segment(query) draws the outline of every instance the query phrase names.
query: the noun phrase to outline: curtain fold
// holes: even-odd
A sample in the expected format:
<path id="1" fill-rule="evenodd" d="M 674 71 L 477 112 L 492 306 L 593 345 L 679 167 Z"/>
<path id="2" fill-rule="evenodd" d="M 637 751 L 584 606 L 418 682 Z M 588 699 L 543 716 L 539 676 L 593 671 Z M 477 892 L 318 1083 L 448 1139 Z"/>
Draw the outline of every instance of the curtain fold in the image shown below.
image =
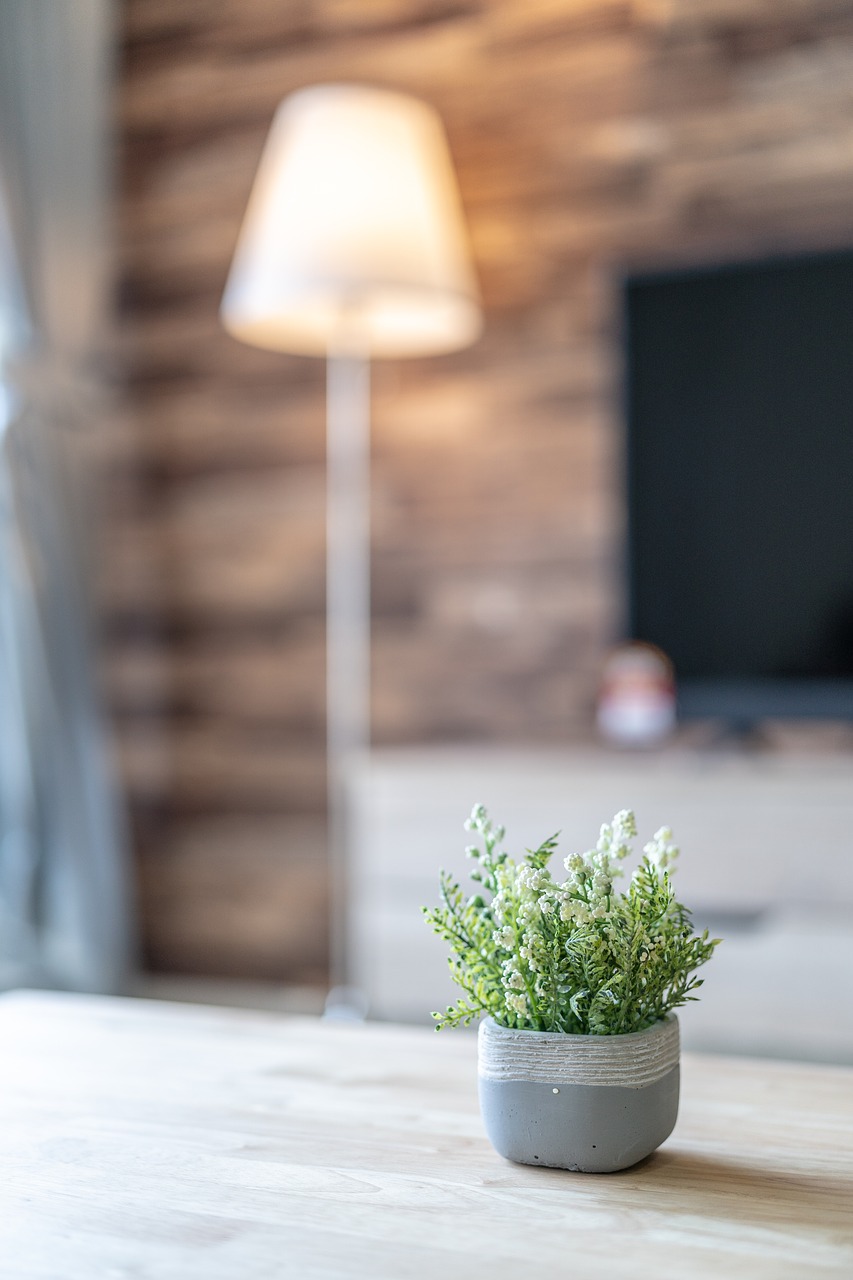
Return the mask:
<path id="1" fill-rule="evenodd" d="M 0 985 L 46 985 L 93 991 L 121 990 L 135 954 L 124 816 L 107 765 L 103 724 L 97 701 L 89 605 L 89 521 L 81 495 L 76 434 L 83 429 L 99 397 L 98 352 L 109 300 L 108 218 L 113 31 L 110 0 L 0 0 Z"/>

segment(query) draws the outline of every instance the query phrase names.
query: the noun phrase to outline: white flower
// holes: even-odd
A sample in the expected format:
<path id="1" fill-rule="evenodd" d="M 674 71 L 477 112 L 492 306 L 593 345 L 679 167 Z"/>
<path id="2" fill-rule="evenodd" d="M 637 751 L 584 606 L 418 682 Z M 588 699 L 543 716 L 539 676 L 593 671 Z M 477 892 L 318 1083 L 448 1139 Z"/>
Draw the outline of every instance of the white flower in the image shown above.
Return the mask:
<path id="1" fill-rule="evenodd" d="M 548 882 L 548 876 L 544 871 L 524 865 L 518 869 L 516 876 L 516 887 L 521 892 L 527 891 L 537 894 Z"/>
<path id="2" fill-rule="evenodd" d="M 620 811 L 614 816 L 612 824 L 615 839 L 620 845 L 628 839 L 635 838 L 637 834 L 636 821 L 634 812 L 628 808 Z"/>
<path id="3" fill-rule="evenodd" d="M 506 996 L 506 1005 L 515 1012 L 523 1016 L 527 1014 L 528 1010 L 528 1003 L 525 995 L 521 994 L 511 993 Z"/>
<path id="4" fill-rule="evenodd" d="M 672 831 L 666 827 L 662 827 L 655 834 L 652 840 L 644 846 L 643 852 L 658 869 L 663 870 L 677 858 L 679 851 L 676 845 L 672 842 Z"/>
<path id="5" fill-rule="evenodd" d="M 465 822 L 464 827 L 467 830 L 480 830 L 487 819 L 487 812 L 485 808 L 482 804 L 475 804 L 472 809 L 470 816 Z"/>
<path id="6" fill-rule="evenodd" d="M 576 924 L 581 925 L 588 924 L 592 918 L 590 910 L 587 905 L 581 902 L 575 902 L 573 905 L 573 917 Z"/>

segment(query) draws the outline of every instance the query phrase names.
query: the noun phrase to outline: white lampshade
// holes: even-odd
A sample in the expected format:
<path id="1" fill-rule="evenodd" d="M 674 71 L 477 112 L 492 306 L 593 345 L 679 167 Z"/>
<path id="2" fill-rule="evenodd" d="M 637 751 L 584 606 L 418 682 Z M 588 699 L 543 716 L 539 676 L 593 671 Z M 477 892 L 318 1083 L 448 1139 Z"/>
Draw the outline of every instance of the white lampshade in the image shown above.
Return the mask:
<path id="1" fill-rule="evenodd" d="M 476 340 L 481 326 L 477 289 L 470 262 L 461 207 L 443 128 L 436 112 L 421 101 L 394 92 L 353 85 L 324 85 L 301 90 L 283 101 L 276 114 L 257 175 L 222 304 L 222 322 L 234 336 L 256 346 L 289 352 L 320 355 L 351 349 L 370 356 L 426 355 L 461 348 Z"/>

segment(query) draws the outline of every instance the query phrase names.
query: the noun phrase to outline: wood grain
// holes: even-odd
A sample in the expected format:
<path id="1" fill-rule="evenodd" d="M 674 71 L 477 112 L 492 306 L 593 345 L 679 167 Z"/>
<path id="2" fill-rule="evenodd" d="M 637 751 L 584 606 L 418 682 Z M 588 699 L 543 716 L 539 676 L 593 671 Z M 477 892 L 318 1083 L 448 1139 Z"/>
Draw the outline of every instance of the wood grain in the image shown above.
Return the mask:
<path id="1" fill-rule="evenodd" d="M 635 1168 L 616 1175 L 581 1175 L 510 1165 L 491 1151 L 476 1108 L 476 1038 L 385 1026 L 348 1025 L 139 1002 L 26 994 L 0 999 L 0 1109 L 4 1137 L 0 1158 L 5 1204 L 0 1226 L 3 1273 L 10 1280 L 89 1280 L 102 1276 L 155 1280 L 258 1280 L 285 1275 L 308 1280 L 392 1280 L 443 1275 L 492 1280 L 533 1273 L 619 1280 L 719 1280 L 802 1280 L 803 1276 L 848 1278 L 853 1270 L 853 1071 L 719 1058 L 688 1057 L 684 1063 L 681 1114 L 674 1135 L 656 1154 Z"/>

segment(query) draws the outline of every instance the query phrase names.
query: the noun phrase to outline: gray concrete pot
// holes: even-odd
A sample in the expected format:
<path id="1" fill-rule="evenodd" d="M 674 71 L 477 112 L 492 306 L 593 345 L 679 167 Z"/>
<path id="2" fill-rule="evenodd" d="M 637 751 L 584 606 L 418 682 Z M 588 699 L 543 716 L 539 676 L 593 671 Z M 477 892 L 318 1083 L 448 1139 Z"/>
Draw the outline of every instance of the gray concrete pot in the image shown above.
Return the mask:
<path id="1" fill-rule="evenodd" d="M 500 1155 L 519 1163 L 601 1173 L 627 1168 L 651 1153 L 670 1135 L 676 1122 L 679 1096 L 679 1032 L 677 1019 L 672 1015 L 644 1031 L 618 1036 L 573 1035 L 505 1029 L 489 1018 L 479 1028 L 479 1097 L 487 1136 Z"/>

